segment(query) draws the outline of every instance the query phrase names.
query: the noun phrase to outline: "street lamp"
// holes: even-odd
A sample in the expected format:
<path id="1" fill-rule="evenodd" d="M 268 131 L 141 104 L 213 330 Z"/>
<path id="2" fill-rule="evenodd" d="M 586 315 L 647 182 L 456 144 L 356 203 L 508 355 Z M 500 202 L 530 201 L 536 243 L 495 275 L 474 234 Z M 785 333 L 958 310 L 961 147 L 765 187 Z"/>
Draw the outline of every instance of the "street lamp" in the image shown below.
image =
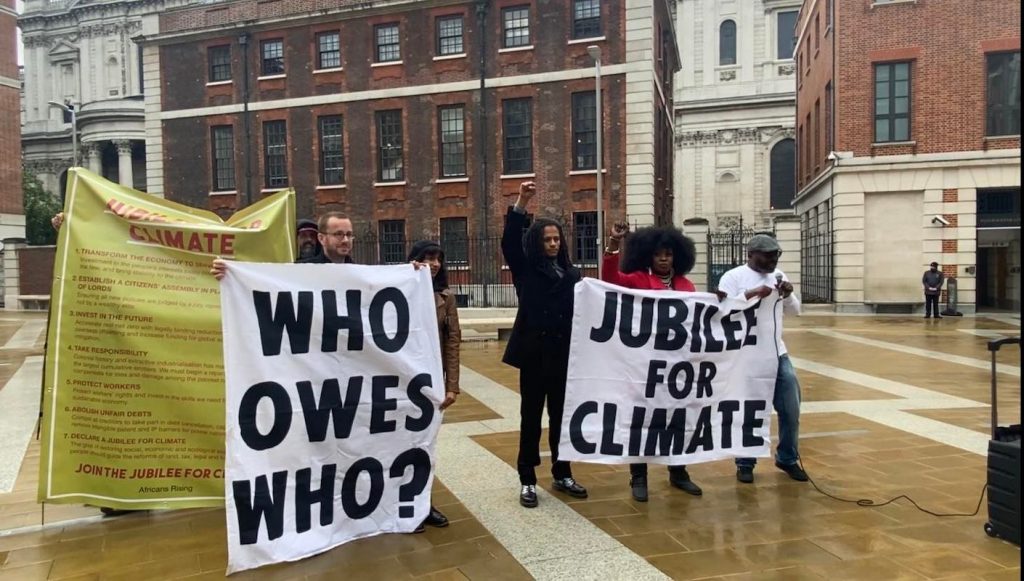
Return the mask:
<path id="1" fill-rule="evenodd" d="M 71 167 L 78 167 L 78 153 L 76 111 L 71 103 L 61 103 L 54 101 L 49 101 L 48 104 L 53 107 L 59 108 L 64 113 L 70 116 L 70 121 L 72 129 L 73 162 Z"/>
<path id="2" fill-rule="evenodd" d="M 603 156 L 602 139 L 603 127 L 601 85 L 601 48 L 596 45 L 591 45 L 586 48 L 596 65 L 595 76 L 596 122 L 597 126 L 596 135 L 596 191 L 597 225 L 598 276 L 601 279 L 603 272 L 602 245 L 604 241 L 603 194 L 603 185 L 602 166 Z"/>

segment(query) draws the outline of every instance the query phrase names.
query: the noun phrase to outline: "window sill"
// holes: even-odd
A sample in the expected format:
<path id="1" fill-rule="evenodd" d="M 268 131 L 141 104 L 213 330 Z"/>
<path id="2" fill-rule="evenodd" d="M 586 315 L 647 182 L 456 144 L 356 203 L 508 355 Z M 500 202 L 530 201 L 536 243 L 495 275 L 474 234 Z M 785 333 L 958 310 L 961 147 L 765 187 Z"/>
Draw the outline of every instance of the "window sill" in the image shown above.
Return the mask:
<path id="1" fill-rule="evenodd" d="M 586 175 L 597 175 L 597 169 L 592 169 L 590 170 L 573 170 L 568 173 L 569 176 Z M 601 173 L 606 175 L 607 169 L 602 167 Z"/>
<path id="2" fill-rule="evenodd" d="M 231 191 L 214 191 L 208 192 L 208 196 L 236 196 L 238 193 L 236 189 Z"/>
<path id="3" fill-rule="evenodd" d="M 524 174 L 503 174 L 499 176 L 499 179 L 518 179 L 535 178 L 537 174 L 533 173 L 528 173 Z"/>
<path id="4" fill-rule="evenodd" d="M 337 72 L 341 72 L 345 69 L 342 67 L 334 67 L 336 68 L 317 69 L 313 71 L 313 74 L 320 74 Z"/>
<path id="5" fill-rule="evenodd" d="M 277 75 L 258 76 L 257 79 L 259 81 L 273 80 L 280 79 L 285 79 L 287 74 L 275 74 Z"/>
<path id="6" fill-rule="evenodd" d="M 260 193 L 266 194 L 267 193 L 276 193 L 284 190 L 288 188 L 288 186 L 283 186 L 285 187 L 271 188 L 265 188 L 260 190 Z"/>
<path id="7" fill-rule="evenodd" d="M 468 176 L 464 177 L 440 178 L 435 180 L 435 183 L 439 184 L 454 183 L 468 183 L 469 181 Z"/>
<path id="8" fill-rule="evenodd" d="M 206 82 L 206 87 L 224 86 L 233 84 L 233 80 L 228 79 L 230 80 Z"/>
<path id="9" fill-rule="evenodd" d="M 400 60 L 395 61 L 379 62 L 370 63 L 371 68 L 376 68 L 392 66 L 402 65 L 404 61 Z"/>
<path id="10" fill-rule="evenodd" d="M 567 42 L 568 45 L 582 44 L 587 43 L 606 41 L 606 36 L 602 36 L 586 38 L 576 39 L 572 39 Z"/>
<path id="11" fill-rule="evenodd" d="M 1014 140 L 1018 140 L 1022 137 L 1020 134 L 1015 134 L 1011 135 L 1007 135 L 987 136 L 983 137 L 984 141 L 997 141 Z"/>
<path id="12" fill-rule="evenodd" d="M 346 189 L 348 185 L 342 184 L 338 185 L 320 185 L 315 188 L 318 190 L 329 190 Z"/>
<path id="13" fill-rule="evenodd" d="M 458 53 L 460 54 L 444 55 L 438 56 L 434 56 L 432 60 L 435 61 L 441 61 L 459 59 L 466 58 L 468 53 Z"/>
<path id="14" fill-rule="evenodd" d="M 873 9 L 877 7 L 902 4 L 917 4 L 917 0 L 876 0 L 870 4 L 870 8 Z"/>
<path id="15" fill-rule="evenodd" d="M 530 51 L 534 49 L 534 45 L 530 45 L 522 46 L 521 47 L 503 48 L 498 50 L 499 55 L 500 54 L 517 52 L 526 51 Z"/>
<path id="16" fill-rule="evenodd" d="M 374 182 L 373 185 L 375 187 L 384 187 L 399 186 L 403 186 L 407 185 L 407 182 L 403 180 L 404 181 L 390 182 Z"/>
<path id="17" fill-rule="evenodd" d="M 716 71 L 739 70 L 742 66 L 738 64 L 731 64 L 729 65 L 717 65 L 714 70 Z"/>
<path id="18" fill-rule="evenodd" d="M 917 145 L 916 141 L 895 141 L 893 142 L 882 142 L 872 143 L 871 147 L 875 148 L 886 147 L 913 146 Z"/>

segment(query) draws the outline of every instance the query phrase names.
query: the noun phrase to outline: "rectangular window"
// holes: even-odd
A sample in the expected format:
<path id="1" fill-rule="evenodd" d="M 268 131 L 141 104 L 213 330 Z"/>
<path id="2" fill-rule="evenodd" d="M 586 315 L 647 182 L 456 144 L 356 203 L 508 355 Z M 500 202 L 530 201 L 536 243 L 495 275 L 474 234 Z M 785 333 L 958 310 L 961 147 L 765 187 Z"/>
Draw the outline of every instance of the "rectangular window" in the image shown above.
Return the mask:
<path id="1" fill-rule="evenodd" d="M 815 19 L 815 30 L 814 28 L 815 38 L 814 45 L 817 52 L 820 48 L 820 37 L 821 39 L 820 30 L 820 14 L 816 14 Z"/>
<path id="2" fill-rule="evenodd" d="M 391 23 L 382 25 L 375 26 L 376 60 L 377 63 L 400 61 L 401 59 L 400 46 L 399 23 Z"/>
<path id="3" fill-rule="evenodd" d="M 440 177 L 458 177 L 466 175 L 465 139 L 464 126 L 464 107 L 461 105 L 440 107 L 438 115 L 439 140 L 441 153 L 440 160 Z"/>
<path id="4" fill-rule="evenodd" d="M 1014 52 L 991 54 L 987 55 L 987 97 L 986 120 L 986 136 L 1019 135 L 1021 131 L 1020 104 L 1021 100 L 1020 87 L 1020 52 Z"/>
<path id="5" fill-rule="evenodd" d="M 533 172 L 532 159 L 532 113 L 531 102 L 530 98 L 504 100 L 502 104 L 503 114 L 504 160 L 504 174 L 524 174 Z"/>
<path id="6" fill-rule="evenodd" d="M 378 111 L 376 115 L 378 154 L 378 181 L 383 182 L 398 182 L 404 180 L 403 160 L 402 110 L 389 110 L 387 111 Z"/>
<path id="7" fill-rule="evenodd" d="M 274 39 L 272 40 L 266 40 L 261 42 L 261 75 L 266 76 L 284 74 L 285 70 L 283 48 L 283 39 Z"/>
<path id="8" fill-rule="evenodd" d="M 440 220 L 441 230 L 441 238 L 440 243 L 445 255 L 445 260 L 448 265 L 464 265 L 468 264 L 468 239 L 467 218 L 443 218 Z"/>
<path id="9" fill-rule="evenodd" d="M 798 11 L 785 11 L 777 13 L 776 25 L 777 41 L 777 53 L 776 58 L 779 60 L 792 59 L 795 40 L 795 35 Z"/>
<path id="10" fill-rule="evenodd" d="M 833 0 L 825 0 L 826 20 L 826 29 L 832 26 L 832 22 Z"/>
<path id="11" fill-rule="evenodd" d="M 816 100 L 814 108 L 814 141 L 813 145 L 814 165 L 815 173 L 820 169 L 821 159 L 822 158 L 820 150 L 821 144 L 821 119 L 820 100 Z"/>
<path id="12" fill-rule="evenodd" d="M 265 188 L 280 188 L 288 186 L 287 155 L 287 133 L 285 120 L 265 122 L 263 126 L 264 132 L 264 150 Z"/>
<path id="13" fill-rule="evenodd" d="M 597 212 L 577 212 L 573 214 L 574 250 L 574 261 L 581 264 L 597 262 L 598 256 L 597 223 Z"/>
<path id="14" fill-rule="evenodd" d="M 910 141 L 911 72 L 909 62 L 875 64 L 875 143 Z"/>
<path id="15" fill-rule="evenodd" d="M 216 126 L 211 128 L 211 138 L 213 166 L 213 191 L 233 191 L 235 187 L 235 180 L 233 130 L 233 126 Z"/>
<path id="16" fill-rule="evenodd" d="M 826 84 L 825 93 L 825 120 L 826 142 L 826 151 L 831 153 L 834 149 L 832 125 L 833 126 L 832 100 L 833 100 L 831 83 L 830 82 Z"/>
<path id="17" fill-rule="evenodd" d="M 317 69 L 332 69 L 341 67 L 340 36 L 340 32 L 326 32 L 317 35 L 318 65 Z"/>
<path id="18" fill-rule="evenodd" d="M 517 7 L 506 8 L 502 10 L 503 30 L 503 48 L 512 48 L 530 45 L 529 16 L 529 6 L 519 6 Z"/>
<path id="19" fill-rule="evenodd" d="M 464 52 L 463 39 L 463 18 L 460 14 L 453 16 L 438 17 L 436 25 L 437 31 L 437 54 L 440 56 L 461 54 Z"/>
<path id="20" fill-rule="evenodd" d="M 572 39 L 578 39 L 592 38 L 601 36 L 600 0 L 573 0 L 573 24 Z"/>
<path id="21" fill-rule="evenodd" d="M 343 120 L 341 116 L 327 116 L 319 118 L 320 160 L 320 185 L 340 185 L 345 183 L 344 151 L 343 146 Z"/>
<path id="22" fill-rule="evenodd" d="M 231 79 L 231 60 L 230 45 L 223 45 L 208 48 L 208 63 L 209 67 L 208 78 L 208 82 L 217 82 L 226 81 Z"/>
<path id="23" fill-rule="evenodd" d="M 572 93 L 572 120 L 573 170 L 585 170 L 596 169 L 596 139 L 597 131 L 596 108 L 596 97 L 595 92 Z"/>
<path id="24" fill-rule="evenodd" d="M 405 224 L 404 220 L 381 220 L 379 223 L 380 241 L 380 255 L 382 263 L 387 264 L 398 264 L 406 262 L 405 257 L 406 248 L 405 235 Z"/>

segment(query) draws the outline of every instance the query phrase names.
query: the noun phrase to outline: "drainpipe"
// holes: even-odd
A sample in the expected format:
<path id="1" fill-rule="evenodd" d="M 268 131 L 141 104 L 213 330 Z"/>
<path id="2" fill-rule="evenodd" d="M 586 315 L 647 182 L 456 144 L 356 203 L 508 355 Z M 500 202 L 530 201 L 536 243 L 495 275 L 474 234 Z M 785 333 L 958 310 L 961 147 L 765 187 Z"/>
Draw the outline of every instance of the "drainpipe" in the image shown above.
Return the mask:
<path id="1" fill-rule="evenodd" d="M 243 113 L 244 139 L 245 143 L 244 152 L 245 156 L 244 163 L 246 188 L 244 198 L 244 206 L 249 206 L 252 202 L 253 177 L 252 172 L 251 124 L 249 106 L 250 97 L 249 90 L 249 32 L 242 32 L 237 39 L 242 49 L 242 57 L 243 79 L 242 85 L 243 93 Z"/>
<path id="2" fill-rule="evenodd" d="M 486 69 L 486 40 L 487 36 L 486 25 L 489 0 L 478 0 L 476 7 L 477 23 L 479 43 L 479 105 L 476 138 L 479 145 L 479 183 L 482 205 L 481 238 L 488 253 L 488 263 L 493 259 L 493 251 L 490 247 L 489 231 L 490 209 L 490 198 L 488 188 L 488 168 L 487 145 L 489 138 L 487 126 Z M 483 278 L 483 297 L 484 307 L 489 306 L 488 290 L 489 272 Z"/>

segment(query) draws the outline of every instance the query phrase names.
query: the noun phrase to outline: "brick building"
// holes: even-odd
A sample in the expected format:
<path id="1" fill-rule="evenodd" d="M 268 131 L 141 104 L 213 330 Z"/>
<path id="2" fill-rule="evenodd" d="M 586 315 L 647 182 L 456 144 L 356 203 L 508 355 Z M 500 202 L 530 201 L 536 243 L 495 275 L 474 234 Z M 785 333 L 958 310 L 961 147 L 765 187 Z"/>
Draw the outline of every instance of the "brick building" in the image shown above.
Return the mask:
<path id="1" fill-rule="evenodd" d="M 20 137 L 20 97 L 21 85 L 17 60 L 17 45 L 18 41 L 16 32 L 17 16 L 15 9 L 15 0 L 0 0 L 0 84 L 0 239 L 25 238 L 25 225 L 22 195 Z"/>
<path id="2" fill-rule="evenodd" d="M 857 311 L 923 304 L 920 276 L 932 260 L 940 263 L 947 276 L 957 278 L 959 310 L 971 313 L 976 307 L 1020 310 L 1020 4 L 1011 0 L 976 2 L 943 2 L 932 0 L 804 0 L 797 26 L 797 186 L 796 211 L 803 219 L 802 280 L 805 297 L 836 303 L 838 310 Z"/>
<path id="3" fill-rule="evenodd" d="M 465 252 L 446 242 L 500 235 L 503 214 L 522 180 L 535 179 L 540 193 L 532 211 L 564 220 L 576 235 L 572 243 L 578 261 L 596 260 L 596 134 L 595 67 L 587 46 L 600 47 L 602 62 L 604 201 L 607 223 L 627 217 L 637 224 L 672 222 L 672 77 L 679 64 L 672 24 L 674 0 L 543 0 L 453 0 L 357 2 L 235 0 L 173 9 L 144 24 L 142 43 L 147 114 L 147 171 L 149 191 L 185 203 L 226 213 L 286 186 L 297 189 L 300 217 L 337 209 L 352 215 L 358 232 L 380 237 L 378 261 L 402 260 L 408 241 L 427 236 L 441 238 L 457 256 Z"/>

